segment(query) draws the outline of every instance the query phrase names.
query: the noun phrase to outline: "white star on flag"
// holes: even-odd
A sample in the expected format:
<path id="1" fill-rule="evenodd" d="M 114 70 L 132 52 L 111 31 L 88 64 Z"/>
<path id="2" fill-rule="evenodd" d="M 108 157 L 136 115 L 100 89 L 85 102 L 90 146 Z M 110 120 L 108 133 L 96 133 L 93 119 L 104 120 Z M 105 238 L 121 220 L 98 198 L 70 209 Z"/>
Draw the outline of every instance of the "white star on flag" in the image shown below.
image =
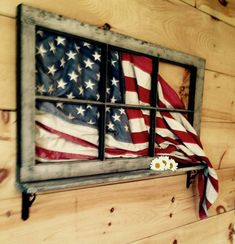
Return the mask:
<path id="1" fill-rule="evenodd" d="M 40 87 L 39 85 L 37 91 L 38 89 L 38 93 L 42 94 L 41 95 L 45 92 L 46 92 L 44 85 L 41 85 Z"/>
<path id="2" fill-rule="evenodd" d="M 54 75 L 57 70 L 54 65 L 50 66 L 48 68 L 48 74 L 51 74 L 53 77 Z"/>
<path id="3" fill-rule="evenodd" d="M 75 118 L 74 115 L 73 117 L 71 113 L 69 113 L 68 118 L 71 120 Z"/>
<path id="4" fill-rule="evenodd" d="M 117 88 L 117 85 L 119 81 L 120 80 L 115 79 L 115 77 L 113 77 L 113 79 L 111 81 L 112 85 L 116 86 Z"/>
<path id="5" fill-rule="evenodd" d="M 60 44 L 65 46 L 65 43 L 66 39 L 60 36 L 57 36 L 56 40 L 57 42 L 57 46 L 61 45 Z"/>
<path id="6" fill-rule="evenodd" d="M 43 31 L 39 30 L 37 32 L 38 36 L 39 34 L 42 38 L 44 34 Z"/>
<path id="7" fill-rule="evenodd" d="M 86 110 L 81 107 L 83 106 L 79 106 L 79 108 L 76 108 L 78 116 L 80 113 L 83 117 L 85 111 Z"/>
<path id="8" fill-rule="evenodd" d="M 82 86 L 80 86 L 79 89 L 79 95 L 84 95 L 84 90 Z"/>
<path id="9" fill-rule="evenodd" d="M 86 42 L 84 42 L 83 46 L 89 48 L 90 48 L 91 44 L 90 44 Z"/>
<path id="10" fill-rule="evenodd" d="M 109 122 L 107 126 L 109 130 L 114 130 L 114 124 L 111 122 Z"/>
<path id="11" fill-rule="evenodd" d="M 78 75 L 73 71 L 67 75 L 70 77 L 70 81 L 74 80 L 76 83 Z"/>
<path id="12" fill-rule="evenodd" d="M 89 89 L 93 90 L 93 86 L 96 85 L 90 81 L 92 80 L 89 80 L 85 82 L 86 86 L 86 89 L 91 88 Z"/>
<path id="13" fill-rule="evenodd" d="M 79 53 L 80 49 L 80 47 L 75 44 L 75 48 L 78 53 Z"/>
<path id="14" fill-rule="evenodd" d="M 67 95 L 68 100 L 69 99 L 71 99 L 75 98 L 75 97 L 72 92 L 71 93 Z"/>
<path id="15" fill-rule="evenodd" d="M 48 93 L 51 94 L 52 94 L 54 90 L 53 85 L 50 85 L 48 89 Z"/>
<path id="16" fill-rule="evenodd" d="M 44 56 L 44 55 L 47 51 L 46 50 L 43 46 L 43 44 L 42 44 L 38 47 L 37 48 L 38 50 L 36 54 L 40 54 L 43 58 Z"/>
<path id="17" fill-rule="evenodd" d="M 53 42 L 49 42 L 50 49 L 48 49 L 52 52 L 53 52 L 54 55 L 56 51 L 56 48 Z"/>
<path id="18" fill-rule="evenodd" d="M 96 123 L 91 120 L 90 121 L 89 119 L 88 124 L 92 125 Z"/>
<path id="19" fill-rule="evenodd" d="M 125 110 L 122 108 L 119 109 L 121 115 L 124 114 L 125 114 Z"/>
<path id="20" fill-rule="evenodd" d="M 111 117 L 114 119 L 114 123 L 116 121 L 120 121 L 120 116 L 119 115 L 115 113 L 114 116 Z"/>
<path id="21" fill-rule="evenodd" d="M 97 53 L 99 52 L 96 52 L 92 55 L 94 58 L 94 60 L 96 60 L 100 61 L 101 59 L 100 60 L 101 56 L 101 55 Z"/>
<path id="22" fill-rule="evenodd" d="M 117 100 L 114 96 L 111 98 L 111 103 L 115 103 Z"/>
<path id="23" fill-rule="evenodd" d="M 88 57 L 88 59 L 84 61 L 85 65 L 85 69 L 86 68 L 90 67 L 88 68 L 92 69 L 92 65 L 94 65 L 94 61 L 93 63 Z"/>
<path id="24" fill-rule="evenodd" d="M 76 53 L 71 51 L 71 50 L 65 54 L 68 56 L 68 60 L 72 59 L 75 60 Z"/>
<path id="25" fill-rule="evenodd" d="M 60 63 L 60 67 L 64 67 L 65 62 L 64 58 L 61 58 Z"/>
<path id="26" fill-rule="evenodd" d="M 68 84 L 65 82 L 64 81 L 61 77 L 61 79 L 57 81 L 58 86 L 56 87 L 59 88 L 65 89 L 65 86 Z"/>
<path id="27" fill-rule="evenodd" d="M 115 63 L 118 61 L 115 60 L 111 60 L 112 67 L 113 65 L 115 68 Z"/>
<path id="28" fill-rule="evenodd" d="M 59 102 L 60 103 L 56 103 L 56 107 L 59 108 L 63 109 L 63 103 Z"/>

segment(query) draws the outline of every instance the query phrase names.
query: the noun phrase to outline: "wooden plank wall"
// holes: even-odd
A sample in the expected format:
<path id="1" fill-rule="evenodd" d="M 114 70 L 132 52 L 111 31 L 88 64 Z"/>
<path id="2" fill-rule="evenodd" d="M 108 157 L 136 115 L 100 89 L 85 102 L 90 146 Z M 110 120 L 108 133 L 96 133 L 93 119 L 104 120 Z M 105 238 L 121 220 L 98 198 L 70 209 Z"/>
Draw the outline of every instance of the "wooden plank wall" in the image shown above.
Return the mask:
<path id="1" fill-rule="evenodd" d="M 22 2 L 99 26 L 109 22 L 112 31 L 121 33 L 205 58 L 206 66 L 201 135 L 205 150 L 218 172 L 220 183 L 220 193 L 217 201 L 210 211 L 210 216 L 207 220 L 199 221 L 197 214 L 197 195 L 195 185 L 189 189 L 185 189 L 185 176 L 176 176 L 160 179 L 155 179 L 70 191 L 50 193 L 39 195 L 31 210 L 31 215 L 29 220 L 25 222 L 20 221 L 21 201 L 20 195 L 14 186 L 15 178 L 16 110 L 15 93 L 16 89 L 15 66 L 15 20 L 16 6 L 23 1 L 15 0 L 0 0 L 0 7 L 0 152 L 1 156 L 0 165 L 0 243 L 58 243 L 134 243 L 231 243 L 235 242 L 233 231 L 235 220 L 235 161 L 235 110 L 234 106 L 235 90 L 235 31 L 233 14 L 234 8 L 232 2 L 222 9 L 215 1 L 197 0 L 171 1 L 139 0 L 79 0 L 36 1 L 26 0 Z M 220 19 L 212 18 L 210 14 Z"/>

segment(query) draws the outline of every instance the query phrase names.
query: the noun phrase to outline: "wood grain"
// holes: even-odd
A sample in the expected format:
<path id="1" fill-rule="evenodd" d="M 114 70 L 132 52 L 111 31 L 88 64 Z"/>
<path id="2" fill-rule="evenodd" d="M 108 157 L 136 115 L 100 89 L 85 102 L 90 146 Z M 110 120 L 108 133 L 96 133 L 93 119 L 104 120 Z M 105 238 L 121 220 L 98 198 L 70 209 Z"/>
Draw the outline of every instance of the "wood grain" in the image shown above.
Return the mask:
<path id="1" fill-rule="evenodd" d="M 15 46 L 16 46 L 15 24 L 15 20 L 8 18 L 0 16 L 0 37 L 1 35 L 0 42 L 0 71 L 1 69 L 0 76 L 0 109 L 15 109 L 16 107 L 16 70 L 15 54 L 16 50 Z"/>
<path id="2" fill-rule="evenodd" d="M 202 11 L 203 11 L 208 14 L 233 26 L 235 26 L 235 4 L 234 0 L 229 0 L 225 1 L 227 2 L 226 6 L 224 6 L 217 0 L 196 0 L 196 7 Z"/>
<path id="3" fill-rule="evenodd" d="M 0 110 L 0 153 L 1 157 L 0 164 L 0 171 L 5 172 L 2 176 L 2 178 L 0 173 L 0 200 L 5 198 L 14 197 L 18 196 L 18 192 L 15 187 L 15 176 L 16 154 L 16 113 L 14 112 Z"/>
<path id="4" fill-rule="evenodd" d="M 234 156 L 235 158 L 235 139 L 234 141 L 235 133 L 235 123 L 220 123 L 206 122 L 202 122 L 201 135 L 202 143 L 204 147 L 204 149 L 211 162 L 215 168 L 221 168 L 234 167 L 235 165 Z"/>
<path id="5" fill-rule="evenodd" d="M 58 0 L 56 5 L 53 1 L 45 1 L 41 0 L 37 1 L 27 0 L 24 3 L 53 12 L 77 19 L 84 22 L 98 26 L 102 26 L 104 23 L 108 23 L 112 26 L 111 30 L 120 33 L 167 47 L 205 58 L 207 61 L 207 67 L 208 69 L 225 73 L 235 75 L 235 72 L 232 64 L 235 62 L 235 29 L 231 26 L 219 21 L 214 20 L 208 15 L 178 0 L 166 1 L 161 0 L 157 1 L 151 0 L 146 0 L 144 6 L 142 1 L 138 0 L 132 0 L 128 1 L 122 0 L 116 0 L 112 1 L 104 0 L 99 1 L 85 0 L 79 1 L 69 0 L 65 2 L 64 0 Z M 0 3 L 0 9 L 3 14 L 15 17 L 16 7 L 22 1 L 16 0 L 9 1 L 3 0 Z"/>
<path id="6" fill-rule="evenodd" d="M 235 223 L 234 216 L 234 211 L 230 211 L 230 212 L 220 215 L 201 221 L 200 221 L 184 226 L 156 235 L 146 238 L 142 240 L 132 242 L 130 243 L 137 244 L 156 244 L 154 243 L 160 244 L 171 243 L 176 244 L 174 243 L 186 244 L 190 243 L 191 244 L 206 244 L 210 243 L 219 244 L 229 244 L 233 243 L 232 237 L 230 233 L 231 233 L 231 228 L 229 228 L 230 225 Z"/>
<path id="7" fill-rule="evenodd" d="M 125 243 L 152 235 L 194 222 L 198 220 L 196 209 L 197 196 L 192 188 L 185 189 L 185 176 L 176 176 L 162 179 L 154 179 L 129 183 L 113 185 L 70 191 L 39 195 L 31 209 L 30 219 L 23 223 L 20 221 L 20 198 L 1 200 L 0 211 L 0 237 L 1 243 L 26 243 L 29 237 L 32 243 L 40 243 L 46 241 L 53 243 L 62 243 L 65 239 L 72 243 Z M 231 211 L 234 207 L 233 203 L 234 199 L 234 171 L 226 170 L 217 171 L 221 180 L 221 191 L 218 202 L 227 212 Z M 217 211 L 215 206 L 210 212 L 211 216 L 216 215 Z"/>
<path id="8" fill-rule="evenodd" d="M 203 97 L 202 114 L 202 121 L 213 122 L 235 122 L 235 77 L 214 72 L 207 71 L 205 72 L 204 89 Z"/>
<path id="9" fill-rule="evenodd" d="M 184 2 L 193 6 L 193 8 L 196 4 L 196 0 L 181 0 Z"/>

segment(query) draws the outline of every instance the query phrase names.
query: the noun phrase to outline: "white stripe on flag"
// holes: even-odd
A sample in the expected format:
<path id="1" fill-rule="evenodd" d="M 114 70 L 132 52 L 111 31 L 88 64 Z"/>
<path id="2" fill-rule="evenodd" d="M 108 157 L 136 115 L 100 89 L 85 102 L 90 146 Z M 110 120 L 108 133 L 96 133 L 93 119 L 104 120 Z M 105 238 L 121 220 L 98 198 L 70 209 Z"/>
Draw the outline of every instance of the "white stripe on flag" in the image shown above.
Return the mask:
<path id="1" fill-rule="evenodd" d="M 197 135 L 196 131 L 195 130 L 188 121 L 182 114 L 178 113 L 171 113 L 173 112 L 170 113 L 173 118 L 181 123 L 184 128 L 188 131 L 196 135 Z"/>
<path id="2" fill-rule="evenodd" d="M 213 168 L 209 167 L 208 168 L 209 173 L 214 179 L 218 180 L 218 177 L 216 172 Z"/>
<path id="3" fill-rule="evenodd" d="M 142 70 L 129 61 L 123 60 L 122 63 L 123 72 L 126 77 L 134 78 L 137 80 L 137 84 L 142 87 L 148 90 L 150 90 L 151 82 L 151 78 L 150 74 Z"/>
<path id="4" fill-rule="evenodd" d="M 211 204 L 214 203 L 217 197 L 217 193 L 214 188 L 209 179 L 208 178 L 206 189 L 206 195 L 207 199 Z"/>
<path id="5" fill-rule="evenodd" d="M 198 144 L 194 143 L 188 143 L 184 142 L 185 146 L 194 154 L 198 156 L 206 157 L 205 153 Z"/>
<path id="6" fill-rule="evenodd" d="M 90 126 L 85 126 L 77 124 L 70 123 L 58 117 L 48 113 L 40 111 L 37 110 L 36 117 L 36 121 L 37 121 L 53 129 L 58 130 L 63 133 L 85 140 L 93 144 L 98 145 L 98 130 L 94 128 L 88 127 Z"/>
<path id="7" fill-rule="evenodd" d="M 106 134 L 105 137 L 106 146 L 110 148 L 120 149 L 124 150 L 128 150 L 134 152 L 136 152 L 148 148 L 148 143 L 143 143 L 133 144 L 133 143 L 117 141 L 115 138 L 108 134 Z"/>
<path id="8" fill-rule="evenodd" d="M 129 119 L 129 123 L 130 129 L 132 133 L 147 131 L 148 129 L 148 127 L 147 127 L 143 118 L 137 118 L 133 119 Z"/>
<path id="9" fill-rule="evenodd" d="M 65 153 L 72 153 L 76 154 L 87 155 L 97 157 L 98 155 L 98 150 L 99 149 L 86 146 L 82 146 L 76 143 L 74 143 L 63 138 L 58 136 L 58 135 L 51 133 L 38 126 L 36 126 L 36 146 L 49 150 Z"/>
<path id="10" fill-rule="evenodd" d="M 168 137 L 175 140 L 175 139 L 179 138 L 174 134 L 170 131 L 170 130 L 162 128 L 156 128 L 156 133 L 162 137 Z"/>
<path id="11" fill-rule="evenodd" d="M 149 73 L 145 72 L 136 66 L 135 67 L 135 71 L 137 82 L 138 85 L 148 90 L 152 89 L 151 88 L 151 77 Z"/>

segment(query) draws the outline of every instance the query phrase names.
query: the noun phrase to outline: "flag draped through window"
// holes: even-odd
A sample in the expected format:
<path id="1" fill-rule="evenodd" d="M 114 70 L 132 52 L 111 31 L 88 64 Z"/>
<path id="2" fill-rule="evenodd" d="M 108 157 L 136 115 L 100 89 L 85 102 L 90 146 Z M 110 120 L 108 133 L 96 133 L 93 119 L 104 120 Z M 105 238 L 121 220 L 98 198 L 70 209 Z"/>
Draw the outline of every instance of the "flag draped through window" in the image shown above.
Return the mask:
<path id="1" fill-rule="evenodd" d="M 71 37 L 64 37 L 48 31 L 37 30 L 36 42 L 36 95 L 50 96 L 70 99 L 70 102 L 36 101 L 36 158 L 38 162 L 53 162 L 97 159 L 98 155 L 99 139 L 99 126 L 100 120 L 99 105 L 91 104 L 74 104 L 71 99 L 77 99 L 95 101 L 101 101 L 101 52 L 102 46 Z M 181 163 L 190 164 L 203 164 L 207 167 L 199 174 L 198 187 L 200 198 L 200 218 L 208 216 L 207 210 L 216 199 L 218 192 L 218 182 L 216 173 L 204 152 L 200 141 L 195 131 L 184 115 L 178 112 L 162 111 L 156 111 L 156 127 L 155 156 L 166 155 Z M 144 106 L 150 106 L 151 95 L 152 59 L 146 56 L 117 51 L 111 47 L 108 52 L 108 79 L 106 92 L 108 104 L 115 103 Z M 150 120 L 150 109 L 114 107 L 106 105 L 105 158 L 131 158 L 143 156 L 148 156 Z M 158 107 L 169 109 L 185 109 L 184 105 L 177 94 L 161 76 L 158 76 L 157 88 Z"/>

